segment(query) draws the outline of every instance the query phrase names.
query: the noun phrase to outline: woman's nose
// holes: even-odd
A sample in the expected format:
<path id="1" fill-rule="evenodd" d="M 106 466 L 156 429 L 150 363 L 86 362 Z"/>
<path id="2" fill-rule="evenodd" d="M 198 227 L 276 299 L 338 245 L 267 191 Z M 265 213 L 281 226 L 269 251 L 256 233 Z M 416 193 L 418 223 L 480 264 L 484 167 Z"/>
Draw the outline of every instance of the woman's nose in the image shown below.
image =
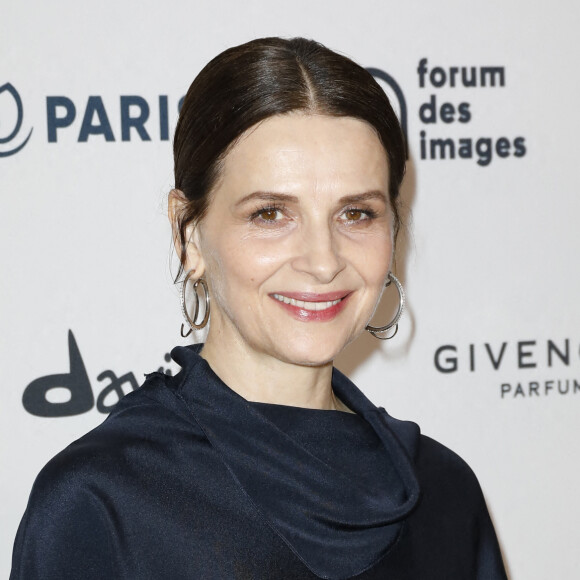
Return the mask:
<path id="1" fill-rule="evenodd" d="M 328 225 L 324 227 L 318 225 L 303 230 L 296 248 L 296 254 L 292 263 L 295 270 L 310 275 L 320 284 L 329 284 L 345 266 L 345 261 L 342 256 L 336 235 Z"/>

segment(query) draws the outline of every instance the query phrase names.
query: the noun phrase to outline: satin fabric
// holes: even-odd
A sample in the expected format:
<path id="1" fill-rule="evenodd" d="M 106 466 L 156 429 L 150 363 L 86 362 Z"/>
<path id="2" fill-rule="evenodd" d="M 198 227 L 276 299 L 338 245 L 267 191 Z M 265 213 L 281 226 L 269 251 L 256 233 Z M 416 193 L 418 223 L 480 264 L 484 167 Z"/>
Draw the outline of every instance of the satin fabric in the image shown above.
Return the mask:
<path id="1" fill-rule="evenodd" d="M 16 539 L 11 578 L 200 578 L 297 579 L 302 578 L 499 579 L 506 578 L 496 537 L 476 478 L 461 458 L 422 434 L 414 423 L 397 421 L 371 403 L 345 376 L 334 369 L 332 383 L 337 396 L 356 414 L 249 403 L 224 384 L 198 354 L 201 345 L 175 348 L 172 355 L 183 369 L 174 378 L 158 373 L 150 374 L 142 388 L 124 398 L 104 423 L 55 457 L 38 476 Z"/>

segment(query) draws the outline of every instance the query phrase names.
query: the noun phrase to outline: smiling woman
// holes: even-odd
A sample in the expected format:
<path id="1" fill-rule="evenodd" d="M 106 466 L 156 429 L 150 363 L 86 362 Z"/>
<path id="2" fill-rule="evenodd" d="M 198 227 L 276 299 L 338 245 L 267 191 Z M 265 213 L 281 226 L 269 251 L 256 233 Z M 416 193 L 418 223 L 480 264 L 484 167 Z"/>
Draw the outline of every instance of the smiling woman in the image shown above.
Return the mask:
<path id="1" fill-rule="evenodd" d="M 304 407 L 333 408 L 328 379 L 334 357 L 363 330 L 373 313 L 389 273 L 392 251 L 393 216 L 388 199 L 389 170 L 385 150 L 372 127 L 359 119 L 293 112 L 269 118 L 242 135 L 224 159 L 219 180 L 203 219 L 188 229 L 186 268 L 209 282 L 212 308 L 209 333 L 202 355 L 224 382 L 246 398 L 268 402 L 283 402 Z M 265 365 L 277 379 L 256 384 L 254 377 Z M 179 212 L 179 205 L 188 203 L 178 194 L 172 196 L 172 213 Z"/>
<path id="2" fill-rule="evenodd" d="M 193 82 L 184 102 L 174 140 L 175 188 L 169 195 L 169 215 L 182 272 L 182 304 L 187 323 L 195 329 L 210 325 L 205 343 L 174 349 L 172 355 L 182 368 L 175 378 L 154 372 L 140 389 L 126 396 L 102 425 L 66 449 L 46 466 L 37 480 L 15 544 L 12 578 L 164 578 L 501 579 L 506 577 L 498 545 L 478 482 L 468 466 L 455 454 L 422 434 L 415 424 L 396 420 L 375 405 L 332 365 L 337 355 L 366 329 L 380 337 L 382 330 L 368 326 L 385 286 L 394 282 L 404 304 L 404 293 L 390 267 L 399 224 L 397 202 L 405 164 L 403 136 L 387 98 L 370 74 L 353 62 L 310 40 L 267 38 L 229 49 L 210 62 Z M 195 286 L 193 315 L 185 299 L 188 284 Z M 398 317 L 383 329 L 395 327 Z"/>

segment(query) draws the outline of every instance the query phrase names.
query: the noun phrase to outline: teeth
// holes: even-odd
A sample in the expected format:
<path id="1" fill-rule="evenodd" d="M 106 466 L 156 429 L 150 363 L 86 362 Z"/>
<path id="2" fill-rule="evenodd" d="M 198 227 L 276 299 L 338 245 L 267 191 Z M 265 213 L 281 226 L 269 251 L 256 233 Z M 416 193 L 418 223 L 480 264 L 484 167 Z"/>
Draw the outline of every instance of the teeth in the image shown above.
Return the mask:
<path id="1" fill-rule="evenodd" d="M 278 294 L 274 294 L 273 297 L 278 300 L 285 303 L 305 310 L 318 311 L 324 310 L 333 306 L 339 303 L 342 299 L 339 299 L 332 301 L 312 302 L 297 300 Z"/>

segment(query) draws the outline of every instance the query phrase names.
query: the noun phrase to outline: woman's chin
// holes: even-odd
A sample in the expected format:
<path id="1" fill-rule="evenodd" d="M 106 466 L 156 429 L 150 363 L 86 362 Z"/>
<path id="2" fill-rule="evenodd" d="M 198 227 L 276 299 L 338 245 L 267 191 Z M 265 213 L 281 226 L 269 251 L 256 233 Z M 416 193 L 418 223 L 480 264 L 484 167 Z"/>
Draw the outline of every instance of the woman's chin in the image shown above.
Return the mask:
<path id="1" fill-rule="evenodd" d="M 302 345 L 288 345 L 281 357 L 286 362 L 297 365 L 313 367 L 322 366 L 333 363 L 333 361 L 343 349 L 345 345 L 338 346 L 329 344 L 325 345 L 324 344 L 308 345 L 300 344 Z"/>

